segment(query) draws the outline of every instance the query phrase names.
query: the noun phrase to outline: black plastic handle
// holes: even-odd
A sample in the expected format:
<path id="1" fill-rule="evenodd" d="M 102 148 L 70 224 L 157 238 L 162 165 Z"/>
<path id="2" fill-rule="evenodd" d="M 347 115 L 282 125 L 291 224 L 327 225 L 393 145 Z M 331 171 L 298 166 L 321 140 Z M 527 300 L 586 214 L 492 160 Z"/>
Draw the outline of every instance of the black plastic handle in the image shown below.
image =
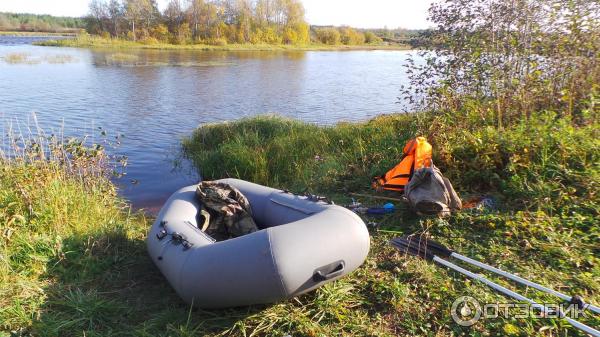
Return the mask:
<path id="1" fill-rule="evenodd" d="M 342 259 L 338 261 L 334 262 L 325 266 L 319 268 L 315 270 L 313 274 L 313 278 L 312 278 L 314 282 L 322 282 L 336 277 L 341 275 L 345 268 L 345 263 Z"/>

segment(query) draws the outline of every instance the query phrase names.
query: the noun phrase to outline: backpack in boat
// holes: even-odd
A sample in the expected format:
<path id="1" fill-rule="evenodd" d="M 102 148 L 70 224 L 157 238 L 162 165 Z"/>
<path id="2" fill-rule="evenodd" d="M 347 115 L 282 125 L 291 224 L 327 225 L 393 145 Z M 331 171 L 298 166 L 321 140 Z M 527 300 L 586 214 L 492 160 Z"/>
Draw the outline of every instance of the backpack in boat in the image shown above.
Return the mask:
<path id="1" fill-rule="evenodd" d="M 408 200 L 412 208 L 418 213 L 424 215 L 429 215 L 448 216 L 453 211 L 462 209 L 462 203 L 449 180 L 443 176 L 438 168 L 432 164 L 430 167 L 425 167 L 417 170 L 412 177 L 405 190 L 405 196 Z"/>
<path id="2" fill-rule="evenodd" d="M 259 230 L 252 217 L 252 211 L 248 200 L 237 188 L 225 183 L 208 181 L 204 181 L 199 184 L 196 190 L 196 196 L 200 204 L 199 211 L 197 217 L 198 227 L 204 232 L 218 241 L 225 240 L 234 237 L 239 237 Z"/>
<path id="3" fill-rule="evenodd" d="M 372 185 L 377 190 L 381 190 L 381 189 L 393 191 L 403 192 L 416 170 L 426 167 L 430 167 L 432 158 L 432 147 L 424 137 L 417 137 L 408 141 L 403 150 L 403 155 L 398 164 L 382 176 L 374 177 Z"/>

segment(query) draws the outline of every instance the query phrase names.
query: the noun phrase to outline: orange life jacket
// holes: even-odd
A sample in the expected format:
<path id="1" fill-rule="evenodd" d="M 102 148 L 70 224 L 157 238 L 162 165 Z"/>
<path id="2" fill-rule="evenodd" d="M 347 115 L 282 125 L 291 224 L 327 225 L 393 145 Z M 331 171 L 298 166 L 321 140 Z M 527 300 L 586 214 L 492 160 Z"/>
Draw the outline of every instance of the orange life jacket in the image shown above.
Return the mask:
<path id="1" fill-rule="evenodd" d="M 376 189 L 382 189 L 403 192 L 405 187 L 412 177 L 415 170 L 425 167 L 430 167 L 432 162 L 432 147 L 424 137 L 416 137 L 415 139 L 411 139 L 405 146 L 403 150 L 403 155 L 400 161 L 400 163 L 390 170 L 384 175 L 373 178 L 373 187 Z"/>

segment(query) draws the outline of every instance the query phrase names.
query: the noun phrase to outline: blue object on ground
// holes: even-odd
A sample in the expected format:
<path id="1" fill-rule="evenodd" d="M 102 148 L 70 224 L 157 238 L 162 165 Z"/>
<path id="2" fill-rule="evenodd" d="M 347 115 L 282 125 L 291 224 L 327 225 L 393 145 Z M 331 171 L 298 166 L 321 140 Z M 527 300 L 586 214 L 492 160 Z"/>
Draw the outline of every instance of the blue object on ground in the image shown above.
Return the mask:
<path id="1" fill-rule="evenodd" d="M 392 213 L 396 210 L 393 208 L 369 208 L 366 213 L 368 214 L 375 215 L 380 215 Z"/>

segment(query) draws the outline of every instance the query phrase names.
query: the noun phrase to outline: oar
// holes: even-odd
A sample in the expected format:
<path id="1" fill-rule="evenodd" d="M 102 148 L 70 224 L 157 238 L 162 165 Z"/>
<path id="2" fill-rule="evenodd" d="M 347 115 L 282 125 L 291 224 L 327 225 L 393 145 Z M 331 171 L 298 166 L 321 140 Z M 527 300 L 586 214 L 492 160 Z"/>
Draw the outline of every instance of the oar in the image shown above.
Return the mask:
<path id="1" fill-rule="evenodd" d="M 585 306 L 583 301 L 580 296 L 570 296 L 559 292 L 505 271 L 483 263 L 462 255 L 436 242 L 420 237 L 414 237 L 406 236 L 398 239 L 406 242 L 413 246 L 430 252 L 435 255 L 447 258 L 452 257 L 483 269 L 500 275 L 519 283 L 560 298 L 581 308 L 585 307 L 587 309 L 597 314 L 600 314 L 600 307 L 589 304 Z"/>
<path id="2" fill-rule="evenodd" d="M 491 281 L 480 275 L 471 272 L 441 258 L 430 252 L 428 252 L 418 246 L 411 245 L 406 241 L 398 239 L 393 239 L 391 242 L 397 249 L 411 255 L 418 256 L 427 260 L 433 261 L 449 268 L 478 281 L 506 295 L 521 301 L 530 303 L 534 307 L 542 312 L 546 315 L 550 313 L 545 306 L 539 304 L 534 301 L 500 285 Z M 564 319 L 574 327 L 595 337 L 600 337 L 600 331 L 597 330 L 580 322 L 565 316 L 563 312 L 558 309 L 558 316 Z"/>

